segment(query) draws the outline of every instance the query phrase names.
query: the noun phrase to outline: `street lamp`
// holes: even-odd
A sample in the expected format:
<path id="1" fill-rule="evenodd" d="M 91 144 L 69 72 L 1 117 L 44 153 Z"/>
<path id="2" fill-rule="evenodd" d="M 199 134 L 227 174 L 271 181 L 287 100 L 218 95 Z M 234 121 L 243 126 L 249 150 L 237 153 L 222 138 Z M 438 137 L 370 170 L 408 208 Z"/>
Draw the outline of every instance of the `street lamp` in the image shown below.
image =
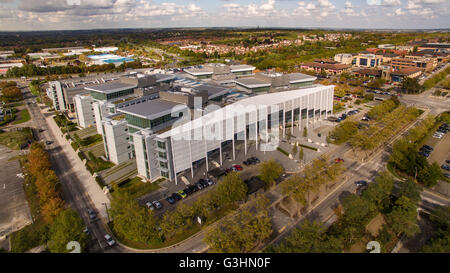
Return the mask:
<path id="1" fill-rule="evenodd" d="M 101 204 L 105 205 L 107 217 L 107 223 L 109 223 L 110 222 L 108 210 L 107 203 L 103 203 Z"/>

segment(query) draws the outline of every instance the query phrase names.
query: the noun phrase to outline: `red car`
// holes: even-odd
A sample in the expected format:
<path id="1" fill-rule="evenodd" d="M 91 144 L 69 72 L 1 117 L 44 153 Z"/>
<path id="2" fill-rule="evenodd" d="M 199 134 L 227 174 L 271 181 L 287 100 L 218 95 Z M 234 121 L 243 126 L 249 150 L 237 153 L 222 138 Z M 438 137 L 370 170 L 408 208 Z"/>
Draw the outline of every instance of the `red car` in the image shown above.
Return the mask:
<path id="1" fill-rule="evenodd" d="M 336 158 L 335 161 L 336 163 L 343 162 L 344 162 L 344 159 L 340 158 Z"/>
<path id="2" fill-rule="evenodd" d="M 241 165 L 236 165 L 238 164 L 234 165 L 233 164 L 233 168 L 238 171 L 242 171 L 243 169 Z"/>

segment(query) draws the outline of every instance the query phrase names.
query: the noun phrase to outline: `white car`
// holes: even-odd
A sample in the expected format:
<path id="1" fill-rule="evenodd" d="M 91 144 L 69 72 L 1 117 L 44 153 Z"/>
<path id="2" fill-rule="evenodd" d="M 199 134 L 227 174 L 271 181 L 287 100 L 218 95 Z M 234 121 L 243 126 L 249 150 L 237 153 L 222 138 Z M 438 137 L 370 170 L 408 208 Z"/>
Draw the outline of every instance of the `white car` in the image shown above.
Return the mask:
<path id="1" fill-rule="evenodd" d="M 109 234 L 105 234 L 107 235 L 104 235 L 104 237 L 109 246 L 112 246 L 116 244 L 114 243 L 116 243 L 114 239 L 112 239 L 112 238 Z"/>
<path id="2" fill-rule="evenodd" d="M 444 135 L 434 134 L 433 133 L 432 137 L 435 138 L 441 139 L 443 136 Z"/>
<path id="3" fill-rule="evenodd" d="M 147 208 L 151 209 L 149 210 L 154 210 L 155 208 L 155 207 L 151 202 L 147 202 L 146 204 Z"/>

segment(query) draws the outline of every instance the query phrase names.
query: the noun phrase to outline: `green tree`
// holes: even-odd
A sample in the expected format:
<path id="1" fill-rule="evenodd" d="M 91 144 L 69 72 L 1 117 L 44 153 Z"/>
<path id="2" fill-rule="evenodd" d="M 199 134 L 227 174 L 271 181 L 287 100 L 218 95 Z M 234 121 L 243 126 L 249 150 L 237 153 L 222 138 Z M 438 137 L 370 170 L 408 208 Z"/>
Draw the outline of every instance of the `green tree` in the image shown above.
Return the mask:
<path id="1" fill-rule="evenodd" d="M 391 229 L 399 235 L 403 233 L 408 237 L 415 236 L 420 230 L 417 224 L 417 206 L 414 201 L 405 196 L 401 196 L 395 203 L 395 205 L 391 212 L 387 215 L 390 225 Z"/>
<path id="2" fill-rule="evenodd" d="M 247 186 L 241 178 L 239 173 L 235 172 L 230 172 L 218 183 L 214 192 L 217 199 L 218 199 L 219 205 L 230 204 L 237 201 L 244 200 L 247 194 Z"/>
<path id="3" fill-rule="evenodd" d="M 55 219 L 53 223 L 50 228 L 50 241 L 48 242 L 48 246 L 49 250 L 53 253 L 60 253 L 71 252 L 66 247 L 69 242 L 74 241 L 80 243 L 81 251 L 85 250 L 86 246 L 87 239 L 87 235 L 83 232 L 84 228 L 84 224 L 82 219 L 75 211 L 71 209 L 67 209 L 60 213 Z"/>
<path id="4" fill-rule="evenodd" d="M 298 149 L 297 145 L 295 144 L 294 143 L 292 150 L 292 156 L 295 157 L 297 155 Z"/>
<path id="5" fill-rule="evenodd" d="M 302 146 L 300 149 L 299 155 L 299 159 L 301 162 L 304 158 L 304 151 Z"/>
<path id="6" fill-rule="evenodd" d="M 418 78 L 411 78 L 407 77 L 403 79 L 400 86 L 402 90 L 409 94 L 414 94 L 421 93 L 424 89 L 425 88 L 421 85 L 419 83 L 417 79 Z"/>
<path id="7" fill-rule="evenodd" d="M 417 204 L 420 200 L 421 199 L 420 194 L 422 190 L 422 187 L 411 179 L 409 179 L 404 182 L 399 183 L 398 192 L 398 197 L 404 196 L 408 198 L 410 200 Z"/>
<path id="8" fill-rule="evenodd" d="M 139 206 L 138 202 L 125 193 L 121 192 L 116 189 L 116 194 L 111 202 L 110 214 L 113 220 L 113 227 L 115 232 L 119 235 L 131 241 L 149 244 L 157 243 L 161 242 L 161 237 L 157 229 L 157 222 L 152 211 L 146 208 Z"/>
<path id="9" fill-rule="evenodd" d="M 370 183 L 367 189 L 363 192 L 362 197 L 370 202 L 375 204 L 379 210 L 384 208 L 389 205 L 390 195 L 393 189 L 394 185 L 394 180 L 392 179 L 387 171 L 384 171 L 378 175 L 375 179 L 374 183 Z"/>
<path id="10" fill-rule="evenodd" d="M 308 220 L 304 220 L 299 228 L 297 228 L 278 245 L 268 247 L 265 251 L 267 253 L 338 253 L 342 251 L 343 247 L 342 243 L 334 237 L 326 235 L 326 227 L 321 223 L 317 222 L 312 222 Z"/>
<path id="11" fill-rule="evenodd" d="M 307 127 L 304 127 L 303 133 L 303 137 L 307 137 L 308 136 L 308 132 Z"/>
<path id="12" fill-rule="evenodd" d="M 261 180 L 265 182 L 265 187 L 268 188 L 275 184 L 275 180 L 280 177 L 280 176 L 283 172 L 283 167 L 279 163 L 272 159 L 272 160 L 265 161 L 261 163 L 259 168 Z"/>

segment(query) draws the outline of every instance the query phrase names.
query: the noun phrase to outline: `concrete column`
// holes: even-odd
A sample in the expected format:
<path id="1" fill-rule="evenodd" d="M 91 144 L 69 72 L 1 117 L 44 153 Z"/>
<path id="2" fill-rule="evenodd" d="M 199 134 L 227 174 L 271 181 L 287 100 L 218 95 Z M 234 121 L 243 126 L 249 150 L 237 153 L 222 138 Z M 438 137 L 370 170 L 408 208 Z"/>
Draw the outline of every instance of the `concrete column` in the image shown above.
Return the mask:
<path id="1" fill-rule="evenodd" d="M 173 171 L 175 180 L 175 184 L 178 185 L 177 181 L 177 177 L 176 166 L 174 158 L 175 157 L 174 153 L 173 144 L 173 139 L 174 138 L 170 137 L 171 145 L 172 154 L 173 168 L 174 168 Z"/>
<path id="2" fill-rule="evenodd" d="M 219 154 L 219 158 L 221 167 L 223 165 L 222 150 L 222 145 L 223 141 L 222 141 L 224 133 L 223 135 L 223 121 L 220 121 L 221 125 L 219 126 L 220 130 L 220 137 Z"/>
<path id="3" fill-rule="evenodd" d="M 266 106 L 265 121 L 266 119 L 266 129 L 265 127 L 266 131 L 266 148 L 264 150 L 264 154 L 267 148 L 269 138 L 268 135 L 268 115 L 269 111 L 268 110 L 268 106 Z"/>
<path id="4" fill-rule="evenodd" d="M 282 122 L 283 126 L 282 126 L 283 128 L 283 140 L 285 137 L 285 113 L 286 105 L 284 101 L 283 104 L 283 124 Z"/>
<path id="5" fill-rule="evenodd" d="M 309 96 L 311 95 L 307 95 L 307 103 L 306 108 L 307 112 L 306 119 L 306 128 L 310 127 L 309 126 L 309 100 L 310 102 Z"/>
<path id="6" fill-rule="evenodd" d="M 299 132 L 301 132 L 302 128 L 302 97 L 300 97 L 299 100 Z"/>
<path id="7" fill-rule="evenodd" d="M 189 156 L 191 164 L 190 163 L 191 167 L 191 177 L 194 178 L 193 169 L 192 153 L 191 142 L 191 131 L 189 131 L 190 136 L 189 137 L 188 144 L 189 142 Z"/>
<path id="8" fill-rule="evenodd" d="M 206 139 L 205 130 L 205 126 L 201 127 L 203 128 L 203 135 L 205 150 L 205 156 L 206 172 L 210 171 L 209 170 L 208 163 L 208 152 Z"/>
<path id="9" fill-rule="evenodd" d="M 255 113 L 256 113 L 256 119 L 255 126 L 256 134 L 255 132 L 256 140 L 256 150 L 258 150 L 258 108 Z"/>
<path id="10" fill-rule="evenodd" d="M 235 136 L 235 117 L 233 114 L 232 121 L 232 138 L 233 154 L 233 160 L 235 160 L 235 138 L 234 140 Z"/>
<path id="11" fill-rule="evenodd" d="M 244 113 L 244 143 L 245 155 L 247 155 L 247 132 L 246 134 L 247 128 L 246 130 L 247 126 L 247 113 Z"/>
<path id="12" fill-rule="evenodd" d="M 291 113 L 291 135 L 293 135 L 294 123 L 294 100 L 295 102 L 294 98 L 291 102 L 291 108 L 292 106 Z"/>

